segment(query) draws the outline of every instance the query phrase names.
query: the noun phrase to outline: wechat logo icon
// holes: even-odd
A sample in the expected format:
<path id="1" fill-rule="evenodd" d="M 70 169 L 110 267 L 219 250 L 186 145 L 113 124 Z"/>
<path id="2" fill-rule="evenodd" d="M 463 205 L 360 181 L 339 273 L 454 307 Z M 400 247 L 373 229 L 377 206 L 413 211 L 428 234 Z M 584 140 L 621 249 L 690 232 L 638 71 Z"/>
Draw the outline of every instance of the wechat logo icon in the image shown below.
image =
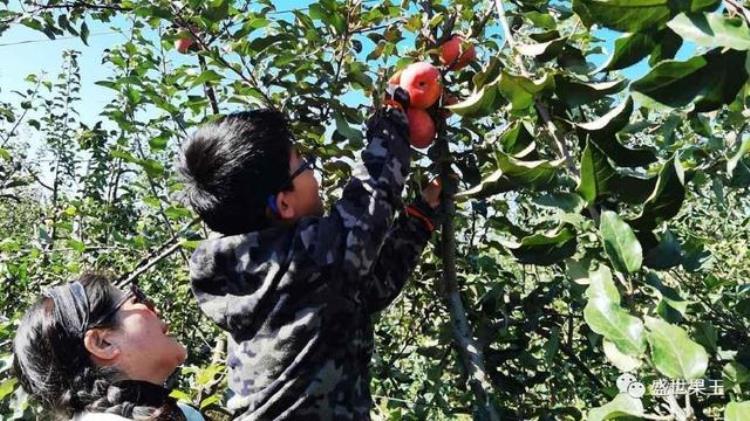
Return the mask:
<path id="1" fill-rule="evenodd" d="M 645 395 L 645 385 L 637 380 L 633 374 L 629 373 L 624 373 L 617 378 L 616 384 L 620 393 L 626 393 L 633 398 L 639 399 Z"/>

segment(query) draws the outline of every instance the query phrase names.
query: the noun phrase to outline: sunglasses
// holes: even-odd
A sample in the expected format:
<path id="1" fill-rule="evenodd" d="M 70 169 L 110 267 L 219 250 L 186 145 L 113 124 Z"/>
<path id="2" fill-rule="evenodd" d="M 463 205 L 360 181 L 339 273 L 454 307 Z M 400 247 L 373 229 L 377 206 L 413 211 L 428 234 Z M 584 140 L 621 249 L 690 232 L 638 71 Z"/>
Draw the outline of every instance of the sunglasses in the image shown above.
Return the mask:
<path id="1" fill-rule="evenodd" d="M 153 301 L 147 297 L 143 291 L 138 286 L 135 282 L 130 284 L 129 291 L 122 297 L 112 309 L 101 317 L 96 322 L 89 324 L 88 328 L 94 328 L 106 321 L 120 310 L 121 307 L 127 302 L 132 299 L 135 304 L 143 304 L 151 310 L 155 311 L 155 305 Z"/>

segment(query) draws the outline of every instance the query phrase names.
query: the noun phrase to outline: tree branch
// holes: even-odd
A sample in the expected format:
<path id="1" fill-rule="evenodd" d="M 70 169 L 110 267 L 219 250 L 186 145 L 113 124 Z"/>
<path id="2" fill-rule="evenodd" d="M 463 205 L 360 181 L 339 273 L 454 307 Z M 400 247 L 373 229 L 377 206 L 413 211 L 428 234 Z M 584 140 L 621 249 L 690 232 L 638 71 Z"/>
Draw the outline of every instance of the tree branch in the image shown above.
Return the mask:
<path id="1" fill-rule="evenodd" d="M 173 244 L 179 237 L 181 235 L 191 227 L 199 222 L 200 218 L 196 217 L 178 231 L 169 239 L 157 248 L 153 250 L 146 256 L 142 260 L 137 263 L 133 271 L 122 276 L 120 278 L 115 284 L 120 287 L 124 286 L 130 283 L 143 273 L 160 261 L 175 252 L 180 245 L 179 242 Z M 155 256 L 154 260 L 150 260 Z"/>

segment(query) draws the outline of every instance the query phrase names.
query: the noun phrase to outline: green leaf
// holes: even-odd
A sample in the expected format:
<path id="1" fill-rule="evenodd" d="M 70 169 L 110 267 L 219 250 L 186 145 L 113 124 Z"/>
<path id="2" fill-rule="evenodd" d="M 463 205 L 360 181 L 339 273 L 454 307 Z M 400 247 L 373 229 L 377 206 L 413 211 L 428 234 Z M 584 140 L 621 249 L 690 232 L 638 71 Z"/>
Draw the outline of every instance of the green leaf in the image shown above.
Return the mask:
<path id="1" fill-rule="evenodd" d="M 649 73 L 631 84 L 631 90 L 642 98 L 648 106 L 673 108 L 693 106 L 696 111 L 703 112 L 715 110 L 724 104 L 732 102 L 749 76 L 744 66 L 747 53 L 743 51 L 714 49 L 700 56 L 696 56 L 684 62 L 669 60 L 663 61 L 653 67 Z"/>
<path id="2" fill-rule="evenodd" d="M 602 68 L 602 70 L 609 71 L 623 69 L 635 64 L 647 57 L 656 46 L 657 42 L 655 35 L 651 32 L 637 32 L 639 33 L 626 34 L 619 38 L 615 41 L 613 54 L 608 61 Z"/>
<path id="3" fill-rule="evenodd" d="M 641 214 L 634 220 L 629 222 L 635 227 L 642 230 L 649 230 L 653 229 L 661 222 L 668 220 L 677 215 L 681 207 L 685 197 L 684 174 L 683 170 L 678 160 L 674 156 L 664 164 L 659 174 L 655 188 L 644 204 Z"/>
<path id="4" fill-rule="evenodd" d="M 14 376 L 3 381 L 0 385 L 0 402 L 13 392 L 18 381 Z"/>
<path id="5" fill-rule="evenodd" d="M 475 92 L 467 98 L 459 103 L 447 106 L 445 108 L 463 117 L 473 118 L 486 116 L 493 113 L 497 110 L 494 106 L 498 91 L 496 84 L 500 81 L 496 81 L 482 87 L 479 91 Z"/>
<path id="6" fill-rule="evenodd" d="M 521 238 L 520 243 L 506 242 L 505 244 L 520 263 L 526 264 L 547 265 L 551 265 L 571 256 L 576 252 L 577 242 L 575 231 L 571 228 L 567 226 L 563 226 L 549 233 L 538 233 Z"/>
<path id="7" fill-rule="evenodd" d="M 81 25 L 80 33 L 80 37 L 83 43 L 88 46 L 88 39 L 90 32 L 87 24 L 84 20 Z"/>
<path id="8" fill-rule="evenodd" d="M 650 165 L 658 160 L 654 151 L 649 148 L 630 148 L 621 144 L 614 135 L 591 140 L 606 155 L 612 159 L 617 166 L 624 167 L 640 167 Z"/>
<path id="9" fill-rule="evenodd" d="M 743 365 L 735 361 L 731 361 L 725 365 L 722 371 L 722 375 L 724 383 L 725 390 L 733 390 L 737 393 L 739 393 L 742 385 L 750 383 L 750 371 Z"/>
<path id="10" fill-rule="evenodd" d="M 516 156 L 521 153 L 525 158 L 531 156 L 528 154 L 522 154 L 526 150 L 534 144 L 534 139 L 531 133 L 530 127 L 523 121 L 517 121 L 499 137 L 498 142 L 501 146 L 503 151 L 508 154 Z"/>
<path id="11" fill-rule="evenodd" d="M 469 189 L 458 193 L 454 195 L 455 199 L 459 201 L 465 200 L 469 198 L 474 198 L 479 199 L 489 197 L 498 194 L 516 189 L 518 186 L 506 177 L 505 176 L 502 170 L 497 170 L 483 179 L 480 183 Z"/>
<path id="12" fill-rule="evenodd" d="M 223 79 L 222 76 L 213 70 L 206 70 L 201 73 L 198 77 L 192 80 L 191 87 L 194 87 L 205 84 L 210 84 L 221 81 Z"/>
<path id="13" fill-rule="evenodd" d="M 745 401 L 743 402 L 732 402 L 728 403 L 725 409 L 724 416 L 724 421 L 744 421 L 750 419 L 750 401 Z"/>
<path id="14" fill-rule="evenodd" d="M 229 11 L 229 0 L 212 0 L 207 2 L 206 3 L 206 11 L 201 15 L 204 17 L 214 22 L 220 21 L 228 17 Z"/>
<path id="15" fill-rule="evenodd" d="M 627 126 L 633 110 L 633 102 L 631 96 L 628 99 L 597 120 L 586 123 L 581 123 L 576 125 L 578 133 L 580 139 L 585 139 L 588 135 L 596 145 L 619 166 L 628 167 L 635 167 L 648 165 L 657 161 L 657 157 L 653 151 L 647 148 L 634 149 L 623 146 L 617 139 L 615 134 Z"/>
<path id="16" fill-rule="evenodd" d="M 737 50 L 750 50 L 750 30 L 744 20 L 739 17 L 731 18 L 718 13 L 711 13 L 689 14 L 681 13 L 672 19 L 667 25 L 685 40 L 690 41 L 700 46 L 729 48 Z"/>
<path id="17" fill-rule="evenodd" d="M 640 356 L 645 352 L 646 346 L 643 323 L 639 318 L 632 316 L 619 305 L 620 297 L 612 278 L 611 270 L 601 264 L 598 270 L 589 273 L 590 285 L 586 291 L 588 301 L 584 310 L 584 319 L 591 329 L 615 344 L 620 351 L 632 356 Z"/>
<path id="18" fill-rule="evenodd" d="M 559 75 L 555 77 L 555 93 L 560 98 L 570 107 L 575 107 L 591 103 L 608 95 L 619 92 L 627 86 L 627 81 L 623 79 L 618 81 L 597 82 L 593 83 L 580 81 L 580 80 Z"/>
<path id="19" fill-rule="evenodd" d="M 621 272 L 630 273 L 637 271 L 642 266 L 642 248 L 629 225 L 625 222 L 614 212 L 607 211 L 602 212 L 600 222 L 600 235 L 607 255 L 615 268 Z"/>
<path id="20" fill-rule="evenodd" d="M 718 331 L 709 321 L 698 321 L 695 325 L 695 330 L 694 335 L 695 340 L 705 348 L 712 352 L 717 352 Z"/>
<path id="21" fill-rule="evenodd" d="M 538 61 L 543 62 L 551 60 L 557 57 L 562 51 L 567 41 L 567 37 L 561 37 L 556 39 L 534 44 L 522 44 L 517 46 L 516 49 L 520 54 L 533 57 Z"/>
<path id="22" fill-rule="evenodd" d="M 612 29 L 624 32 L 640 32 L 648 28 L 660 26 L 668 21 L 671 14 L 668 0 L 573 0 L 573 9 L 587 27 L 597 24 Z"/>
<path id="23" fill-rule="evenodd" d="M 550 74 L 546 74 L 543 78 L 537 80 L 533 80 L 523 76 L 513 75 L 504 71 L 500 74 L 498 89 L 501 94 L 511 102 L 513 111 L 526 109 L 533 105 L 534 99 L 546 92 L 553 90 L 555 85 L 555 80 Z"/>
<path id="24" fill-rule="evenodd" d="M 708 362 L 708 355 L 702 346 L 691 340 L 685 330 L 678 326 L 670 324 L 660 319 L 646 316 L 645 320 L 647 329 L 647 338 L 651 348 L 651 359 L 658 371 L 669 378 L 676 379 L 697 379 L 704 375 Z"/>
<path id="25" fill-rule="evenodd" d="M 497 152 L 496 157 L 499 168 L 503 171 L 504 176 L 516 184 L 519 185 L 537 189 L 541 189 L 547 187 L 552 182 L 563 167 L 564 163 L 564 159 L 552 161 L 543 160 L 529 161 L 521 160 L 507 154 L 501 152 Z"/>
<path id="26" fill-rule="evenodd" d="M 615 344 L 604 338 L 603 343 L 603 350 L 605 355 L 610 362 L 622 372 L 627 372 L 635 370 L 642 365 L 642 360 L 638 358 L 628 355 L 620 351 Z"/>
<path id="27" fill-rule="evenodd" d="M 733 174 L 738 164 L 745 154 L 750 153 L 750 136 L 747 136 L 742 139 L 736 151 L 731 156 L 727 161 L 727 174 Z"/>
<path id="28" fill-rule="evenodd" d="M 639 178 L 632 176 L 621 175 L 609 164 L 607 157 L 597 145 L 589 141 L 586 145 L 581 160 L 581 177 L 576 191 L 591 205 L 599 198 L 616 194 L 624 201 L 631 203 L 642 203 L 652 192 L 657 181 L 652 178 Z"/>
<path id="29" fill-rule="evenodd" d="M 346 120 L 342 114 L 337 111 L 335 114 L 336 129 L 339 133 L 350 141 L 351 145 L 357 148 L 361 148 L 363 145 L 363 137 L 361 131 L 351 128 Z"/>
<path id="30" fill-rule="evenodd" d="M 534 203 L 540 206 L 560 209 L 568 213 L 579 213 L 586 205 L 585 201 L 581 197 L 581 196 L 575 193 L 556 192 L 554 193 L 549 193 L 533 199 Z"/>
<path id="31" fill-rule="evenodd" d="M 659 306 L 665 305 L 678 312 L 680 317 L 684 316 L 686 314 L 688 305 L 692 303 L 691 302 L 682 297 L 677 290 L 664 284 L 655 272 L 649 272 L 646 277 L 645 284 L 652 288 L 660 300 Z"/>
<path id="32" fill-rule="evenodd" d="M 644 265 L 650 268 L 664 270 L 679 265 L 682 258 L 682 252 L 680 242 L 671 231 L 667 229 L 662 235 L 656 247 L 651 248 L 646 251 L 644 257 Z"/>
<path id="33" fill-rule="evenodd" d="M 632 397 L 626 393 L 620 393 L 611 401 L 603 406 L 591 409 L 588 413 L 587 420 L 590 421 L 599 421 L 612 419 L 620 417 L 629 416 L 639 417 L 643 414 L 644 408 L 641 400 Z"/>
<path id="34" fill-rule="evenodd" d="M 583 133 L 587 134 L 596 139 L 611 136 L 615 134 L 627 126 L 634 107 L 632 97 L 628 97 L 625 101 L 601 117 L 593 121 L 585 123 L 580 123 L 576 125 Z"/>

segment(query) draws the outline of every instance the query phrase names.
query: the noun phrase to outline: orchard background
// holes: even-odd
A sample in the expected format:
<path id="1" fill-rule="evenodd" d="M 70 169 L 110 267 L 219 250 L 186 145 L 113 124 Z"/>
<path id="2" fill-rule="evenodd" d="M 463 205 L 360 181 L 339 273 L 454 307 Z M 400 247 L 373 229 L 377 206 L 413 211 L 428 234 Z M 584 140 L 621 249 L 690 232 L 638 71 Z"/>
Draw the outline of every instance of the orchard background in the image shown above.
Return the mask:
<path id="1" fill-rule="evenodd" d="M 424 177 L 459 173 L 458 183 L 445 182 L 456 200 L 443 200 L 449 216 L 440 235 L 435 236 L 402 296 L 377 319 L 377 348 L 372 367 L 373 416 L 388 419 L 603 419 L 626 416 L 650 419 L 750 419 L 750 251 L 750 165 L 749 2 L 740 0 L 409 1 L 323 0 L 280 10 L 272 1 L 0 0 L 0 45 L 19 26 L 54 39 L 78 37 L 77 49 L 85 52 L 94 27 L 119 34 L 103 52 L 95 83 L 112 96 L 84 96 L 80 89 L 94 76 L 81 73 L 78 50 L 61 51 L 63 66 L 30 74 L 23 89 L 0 87 L 0 417 L 5 420 L 45 418 L 10 375 L 10 341 L 21 313 L 40 292 L 87 269 L 107 270 L 122 281 L 136 279 L 152 295 L 191 354 L 174 393 L 218 419 L 226 419 L 222 336 L 199 312 L 189 291 L 186 259 L 206 231 L 179 199 L 180 182 L 172 166 L 181 144 L 194 127 L 223 113 L 261 106 L 273 106 L 287 113 L 302 149 L 323 158 L 325 200 L 334 201 L 363 145 L 361 126 L 382 95 L 387 77 L 414 61 L 438 64 L 436 47 L 456 32 L 477 48 L 477 60 L 459 71 L 445 72 L 445 89 L 461 99 L 446 122 L 438 118 L 438 138 L 430 149 L 420 151 L 408 193 L 414 195 Z M 627 371 L 648 386 L 662 379 L 722 379 L 724 395 L 666 399 L 648 393 L 639 399 L 617 390 L 615 379 Z M 181 38 L 195 41 L 182 55 L 175 46 Z M 1 53 L 4 73 L 16 58 Z M 626 77 L 634 66 L 644 70 L 632 80 Z M 78 111 L 95 109 L 92 122 Z M 617 37 L 606 50 L 605 38 Z"/>

